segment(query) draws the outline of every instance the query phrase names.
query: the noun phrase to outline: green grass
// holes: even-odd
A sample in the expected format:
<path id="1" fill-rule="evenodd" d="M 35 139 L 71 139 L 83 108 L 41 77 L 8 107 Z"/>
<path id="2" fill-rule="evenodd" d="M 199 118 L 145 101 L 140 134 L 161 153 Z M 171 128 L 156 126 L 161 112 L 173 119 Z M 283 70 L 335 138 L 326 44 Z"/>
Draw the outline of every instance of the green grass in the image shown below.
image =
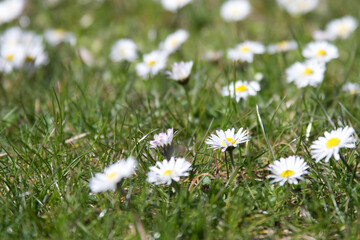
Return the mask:
<path id="1" fill-rule="evenodd" d="M 279 40 L 295 38 L 303 48 L 311 39 L 311 32 L 335 18 L 350 14 L 360 20 L 358 0 L 338 1 L 333 0 L 323 1 L 318 10 L 301 17 L 292 17 L 279 9 L 274 1 L 252 0 L 253 11 L 250 16 L 239 24 L 224 23 L 219 16 L 220 0 L 198 0 L 181 10 L 178 15 L 167 12 L 156 2 L 150 0 L 114 1 L 61 1 L 57 7 L 48 8 L 44 1 L 29 1 L 25 13 L 31 20 L 29 29 L 41 33 L 48 27 L 62 27 L 75 33 L 79 46 L 86 46 L 95 56 L 95 65 L 90 67 L 82 63 L 72 47 L 65 44 L 47 48 L 51 62 L 36 71 L 33 76 L 21 71 L 1 76 L 0 93 L 0 180 L 0 239 L 144 239 L 160 234 L 160 239 L 356 239 L 360 238 L 360 190 L 359 179 L 347 171 L 343 163 L 334 161 L 315 163 L 308 150 L 313 140 L 333 129 L 332 124 L 339 127 L 350 125 L 359 133 L 360 121 L 359 96 L 343 93 L 340 86 L 350 81 L 359 83 L 360 53 L 358 46 L 359 29 L 348 39 L 335 41 L 341 56 L 328 64 L 325 78 L 320 87 L 298 90 L 294 84 L 285 83 L 284 70 L 294 62 L 303 60 L 300 50 L 281 55 L 257 55 L 247 72 L 236 70 L 226 58 L 218 64 L 206 63 L 200 56 L 208 49 L 225 50 L 244 40 L 257 40 L 266 44 Z M 111 45 L 118 39 L 124 37 L 132 38 L 139 46 L 140 52 L 146 53 L 156 48 L 161 40 L 178 28 L 188 29 L 190 37 L 181 50 L 169 57 L 168 68 L 174 61 L 194 60 L 195 64 L 189 84 L 192 114 L 197 123 L 188 120 L 189 105 L 183 88 L 162 74 L 145 81 L 136 76 L 134 65 L 112 63 L 108 57 Z M 163 158 L 147 146 L 154 134 L 172 127 L 179 132 L 175 139 L 175 155 L 189 160 L 194 165 L 190 176 L 181 180 L 175 193 L 169 186 L 155 186 L 146 182 L 146 175 L 150 166 Z M 123 181 L 124 192 L 90 194 L 88 182 L 95 172 L 102 172 L 107 165 L 132 154 L 139 162 L 136 175 Z M 203 141 L 216 129 L 233 128 L 248 128 L 252 137 L 249 143 L 234 150 L 237 172 L 231 178 L 226 178 L 225 156 L 208 148 Z M 310 172 L 298 186 L 269 184 L 267 166 L 274 161 L 271 148 L 276 159 L 296 154 L 304 158 L 310 166 Z M 257 95 L 239 103 L 221 96 L 221 87 L 234 81 L 235 72 L 238 79 L 252 79 L 255 72 L 262 72 L 265 77 L 261 82 L 261 90 Z M 359 146 L 341 151 L 359 177 Z M 94 19 L 90 27 L 81 27 L 79 21 L 86 14 Z M 147 39 L 149 29 L 158 29 L 155 42 Z M 219 160 L 220 178 L 215 175 L 215 156 Z M 313 129 L 308 140 L 304 136 L 310 122 Z M 258 105 L 266 137 L 257 116 L 256 105 Z M 65 140 L 84 133 L 83 137 L 69 143 Z M 17 23 L 1 25 L 1 31 Z"/>

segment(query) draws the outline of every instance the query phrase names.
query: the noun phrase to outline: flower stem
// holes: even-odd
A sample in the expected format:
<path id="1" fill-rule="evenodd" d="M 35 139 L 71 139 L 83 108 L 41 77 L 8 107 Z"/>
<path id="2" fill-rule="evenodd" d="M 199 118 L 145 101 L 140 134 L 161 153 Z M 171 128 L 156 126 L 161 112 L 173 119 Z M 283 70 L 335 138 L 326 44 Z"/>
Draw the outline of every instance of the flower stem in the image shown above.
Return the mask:
<path id="1" fill-rule="evenodd" d="M 233 170 L 235 170 L 235 165 L 233 157 L 233 149 L 230 149 L 229 151 L 228 149 L 230 161 L 232 166 Z"/>
<path id="2" fill-rule="evenodd" d="M 351 173 L 354 171 L 352 169 L 348 164 L 341 154 L 339 153 L 341 161 L 342 161 L 347 168 L 349 170 L 347 171 Z"/>

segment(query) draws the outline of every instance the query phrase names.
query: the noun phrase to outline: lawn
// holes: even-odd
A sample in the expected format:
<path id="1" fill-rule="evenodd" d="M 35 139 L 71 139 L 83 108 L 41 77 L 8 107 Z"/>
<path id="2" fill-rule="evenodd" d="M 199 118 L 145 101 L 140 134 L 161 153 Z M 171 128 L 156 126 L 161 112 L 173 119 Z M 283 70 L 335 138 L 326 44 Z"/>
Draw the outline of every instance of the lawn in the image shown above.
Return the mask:
<path id="1" fill-rule="evenodd" d="M 360 89 L 351 91 L 342 89 L 348 83 L 360 83 L 360 70 L 359 27 L 347 37 L 328 40 L 338 49 L 338 56 L 327 63 L 323 79 L 313 86 L 298 87 L 297 83 L 288 80 L 288 69 L 296 62 L 306 62 L 302 52 L 312 40 L 314 30 L 324 30 L 329 22 L 349 15 L 360 21 L 360 6 L 358 0 L 320 0 L 315 9 L 306 13 L 293 15 L 280 7 L 275 0 L 251 0 L 251 12 L 241 21 L 226 21 L 220 16 L 221 0 L 194 0 L 174 13 L 165 9 L 158 0 L 27 0 L 19 17 L 2 23 L 0 10 L 0 35 L 15 26 L 43 37 L 47 30 L 62 28 L 74 38 L 56 45 L 42 39 L 47 60 L 37 66 L 36 57 L 24 56 L 25 64 L 6 71 L 0 67 L 0 239 L 308 239 L 360 239 L 360 151 L 359 147 L 360 121 Z M 147 181 L 150 168 L 166 158 L 155 148 L 149 148 L 154 135 L 173 128 L 172 156 L 185 159 L 192 165 L 185 175 L 170 184 Z M 137 68 L 145 55 L 158 48 L 166 37 L 180 29 L 187 30 L 188 36 L 184 43 L 167 56 L 164 67 L 156 74 L 139 75 Z M 312 146 L 324 133 L 347 126 L 352 128 L 353 147 L 341 148 L 338 161 L 332 154 L 328 162 L 314 158 Z M 115 191 L 93 192 L 88 183 L 110 165 L 131 156 L 136 159 L 137 168 L 117 184 Z M 253 61 L 232 61 L 228 56 L 228 50 L 248 40 L 267 45 L 285 40 L 295 40 L 297 45 L 294 50 L 272 54 L 267 52 L 253 55 Z M 276 160 L 298 155 L 309 166 L 298 184 L 271 182 L 269 168 Z M 249 139 L 232 147 L 232 142 L 219 144 L 225 151 L 214 149 L 207 142 L 212 133 L 233 128 L 248 132 Z M 123 38 L 134 40 L 137 47 L 137 58 L 133 61 L 113 61 L 110 56 L 114 43 Z M 239 99 L 223 95 L 224 87 L 234 88 L 237 80 L 256 82 L 261 88 L 253 94 Z M 171 71 L 174 62 L 194 61 L 187 85 L 170 79 L 166 71 Z M 2 52 L 11 49 L 0 45 L 0 60 L 13 60 L 3 56 Z"/>

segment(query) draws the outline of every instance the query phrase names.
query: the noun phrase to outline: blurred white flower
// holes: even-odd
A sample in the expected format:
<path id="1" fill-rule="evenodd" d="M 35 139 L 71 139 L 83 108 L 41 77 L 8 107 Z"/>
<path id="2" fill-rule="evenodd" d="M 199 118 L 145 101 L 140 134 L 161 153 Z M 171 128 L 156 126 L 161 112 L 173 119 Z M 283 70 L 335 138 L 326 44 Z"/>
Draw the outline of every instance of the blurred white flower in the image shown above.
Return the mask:
<path id="1" fill-rule="evenodd" d="M 304 62 L 297 62 L 292 65 L 288 68 L 286 69 L 287 81 L 288 82 L 295 82 L 298 88 L 302 88 L 308 86 L 316 86 L 322 82 L 324 77 L 324 75 L 326 68 L 324 63 L 316 60 L 308 60 Z"/>
<path id="2" fill-rule="evenodd" d="M 254 53 L 255 54 L 261 54 L 265 52 L 265 48 L 264 45 L 258 42 L 252 41 L 245 41 L 245 42 L 238 44 L 235 48 L 231 49 L 228 49 L 228 55 L 227 53 L 228 58 L 234 61 L 249 62 L 249 63 L 253 62 Z"/>
<path id="3" fill-rule="evenodd" d="M 303 179 L 302 175 L 310 173 L 307 170 L 309 167 L 305 161 L 301 158 L 297 156 L 290 156 L 286 158 L 280 158 L 280 160 L 276 160 L 274 163 L 269 165 L 268 170 L 272 172 L 272 174 L 268 175 L 267 178 L 272 178 L 274 179 L 269 182 L 272 183 L 279 182 L 281 187 L 282 186 L 287 182 L 290 184 L 298 184 L 298 181 Z"/>
<path id="4" fill-rule="evenodd" d="M 255 96 L 260 89 L 260 85 L 258 82 L 254 81 L 249 82 L 247 81 L 236 81 L 235 83 L 231 83 L 227 86 L 222 87 L 222 96 L 229 96 L 229 94 L 232 98 L 236 98 L 236 101 L 239 102 L 241 98 L 245 100 L 246 100 L 249 95 L 251 96 Z"/>
<path id="5" fill-rule="evenodd" d="M 320 30 L 315 30 L 314 32 L 313 30 L 312 38 L 313 36 L 314 40 L 319 41 L 327 41 L 334 40 L 335 38 L 335 36 L 331 35 L 329 32 Z"/>
<path id="6" fill-rule="evenodd" d="M 24 8 L 26 1 L 24 0 L 6 0 L 0 2 L 0 25 L 4 23 L 9 22 L 17 18 L 22 12 Z"/>
<path id="7" fill-rule="evenodd" d="M 44 35 L 45 39 L 50 45 L 55 46 L 63 42 L 68 43 L 71 45 L 75 45 L 76 43 L 76 39 L 73 33 L 65 31 L 64 29 L 49 29 L 45 31 Z"/>
<path id="8" fill-rule="evenodd" d="M 202 56 L 203 59 L 207 61 L 213 62 L 217 62 L 217 61 L 221 60 L 222 56 L 223 58 L 223 53 L 224 52 L 220 51 L 209 50 L 205 52 Z"/>
<path id="9" fill-rule="evenodd" d="M 302 54 L 305 58 L 314 59 L 315 59 L 322 62 L 328 62 L 331 60 L 339 57 L 339 55 L 337 47 L 330 43 L 325 41 L 320 41 L 316 42 L 312 42 L 306 45 L 303 50 Z"/>
<path id="10" fill-rule="evenodd" d="M 355 30 L 358 26 L 358 22 L 354 17 L 350 16 L 345 16 L 345 17 L 338 19 L 336 19 L 327 24 L 325 30 L 329 36 L 333 39 L 340 38 L 345 39 L 349 37 Z"/>
<path id="11" fill-rule="evenodd" d="M 193 64 L 193 61 L 185 62 L 182 61 L 178 63 L 175 62 L 172 66 L 172 71 L 168 71 L 166 72 L 170 78 L 180 83 L 181 84 L 186 84 L 188 81 L 189 80 Z"/>
<path id="12" fill-rule="evenodd" d="M 143 56 L 143 62 L 136 65 L 136 69 L 137 75 L 143 78 L 143 79 L 147 79 L 150 75 L 151 77 L 155 75 L 166 67 L 167 58 L 167 54 L 162 51 L 156 50 L 150 53 Z"/>
<path id="13" fill-rule="evenodd" d="M 348 82 L 350 83 L 346 83 L 342 88 L 342 90 L 350 93 L 351 94 L 356 94 L 360 93 L 360 85 L 356 83 L 354 83 Z"/>
<path id="14" fill-rule="evenodd" d="M 123 178 L 128 177 L 132 175 L 136 167 L 137 163 L 133 157 L 129 157 L 129 158 L 125 160 L 123 159 L 105 168 L 103 173 L 95 173 L 95 176 L 90 180 L 89 184 L 90 190 L 94 193 L 102 192 L 110 190 L 115 191 L 117 185 Z"/>
<path id="15" fill-rule="evenodd" d="M 186 30 L 182 29 L 180 29 L 166 37 L 166 39 L 161 43 L 160 44 L 159 49 L 167 53 L 168 54 L 170 54 L 174 52 L 181 47 L 182 44 L 188 39 L 189 35 L 189 34 Z"/>
<path id="16" fill-rule="evenodd" d="M 249 134 L 247 130 L 243 130 L 243 128 L 240 128 L 238 132 L 235 135 L 235 129 L 233 128 L 225 131 L 221 130 L 216 130 L 216 134 L 211 134 L 211 136 L 207 138 L 206 143 L 207 144 L 211 146 L 209 147 L 215 150 L 220 148 L 223 153 L 227 150 L 231 150 L 238 146 L 239 144 L 244 143 L 249 141 Z"/>
<path id="17" fill-rule="evenodd" d="M 176 158 L 176 160 L 173 156 L 170 160 L 171 161 L 166 160 L 166 159 L 161 162 L 157 162 L 155 166 L 150 167 L 150 171 L 148 174 L 147 182 L 154 183 L 157 185 L 160 184 L 165 184 L 170 185 L 172 181 L 176 181 L 176 182 L 180 180 L 180 177 L 187 176 L 190 174 L 188 173 L 192 168 L 190 162 L 189 162 L 184 158 Z"/>
<path id="18" fill-rule="evenodd" d="M 220 10 L 220 14 L 223 19 L 228 22 L 237 21 L 238 21 L 242 20 L 248 16 L 251 10 L 251 6 L 250 3 L 246 0 L 231 0 L 224 2 Z"/>
<path id="19" fill-rule="evenodd" d="M 283 41 L 276 43 L 271 44 L 267 47 L 268 53 L 272 54 L 282 52 L 286 52 L 292 50 L 294 50 L 298 48 L 298 45 L 296 41 L 292 40 L 288 41 Z"/>
<path id="20" fill-rule="evenodd" d="M 313 10 L 317 7 L 319 1 L 317 0 L 277 0 L 278 5 L 292 15 L 303 14 L 307 13 Z"/>
<path id="21" fill-rule="evenodd" d="M 127 61 L 131 62 L 135 61 L 138 55 L 137 54 L 137 47 L 133 40 L 129 39 L 120 39 L 112 46 L 110 56 L 111 60 L 115 62 Z"/>
<path id="22" fill-rule="evenodd" d="M 161 0 L 161 5 L 162 3 L 163 8 L 169 11 L 174 12 L 178 11 L 178 10 L 193 1 L 191 0 Z"/>
<path id="23" fill-rule="evenodd" d="M 340 148 L 355 148 L 356 140 L 353 135 L 355 131 L 352 127 L 347 126 L 344 128 L 339 128 L 331 131 L 330 133 L 326 131 L 324 134 L 324 137 L 319 137 L 318 140 L 314 141 L 312 145 L 310 146 L 312 158 L 316 159 L 316 162 L 318 162 L 325 157 L 325 162 L 328 162 L 333 155 L 336 160 L 339 160 L 340 158 L 339 152 Z"/>

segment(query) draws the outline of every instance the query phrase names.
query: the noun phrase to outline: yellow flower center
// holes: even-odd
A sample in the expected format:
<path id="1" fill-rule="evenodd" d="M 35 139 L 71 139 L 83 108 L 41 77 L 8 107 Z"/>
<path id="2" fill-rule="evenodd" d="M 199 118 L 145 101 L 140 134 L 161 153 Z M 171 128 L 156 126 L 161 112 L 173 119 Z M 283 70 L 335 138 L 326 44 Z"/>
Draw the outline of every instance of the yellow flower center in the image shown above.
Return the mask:
<path id="1" fill-rule="evenodd" d="M 282 50 L 286 50 L 287 46 L 288 46 L 288 42 L 286 41 L 282 41 L 277 44 L 278 48 Z"/>
<path id="2" fill-rule="evenodd" d="M 240 52 L 249 52 L 250 50 L 250 48 L 245 46 L 244 46 L 240 48 Z"/>
<path id="3" fill-rule="evenodd" d="M 166 176 L 172 173 L 172 170 L 168 170 L 164 172 L 163 175 L 164 176 Z"/>
<path id="4" fill-rule="evenodd" d="M 339 145 L 340 141 L 340 139 L 335 137 L 336 138 L 333 138 L 327 141 L 326 143 L 326 147 L 329 148 L 335 147 Z"/>
<path id="5" fill-rule="evenodd" d="M 55 34 L 61 35 L 60 36 L 64 35 L 65 31 L 64 30 L 59 28 L 60 29 L 55 29 L 54 33 L 55 31 Z"/>
<path id="6" fill-rule="evenodd" d="M 178 41 L 175 39 L 174 39 L 172 40 L 171 40 L 170 44 L 173 48 L 174 47 L 178 44 Z"/>
<path id="7" fill-rule="evenodd" d="M 344 34 L 348 32 L 349 29 L 347 25 L 344 24 L 343 23 L 339 29 L 339 33 L 342 34 Z"/>
<path id="8" fill-rule="evenodd" d="M 236 92 L 242 92 L 247 90 L 247 87 L 245 85 L 241 85 L 241 86 L 236 87 Z"/>
<path id="9" fill-rule="evenodd" d="M 322 49 L 321 49 L 317 52 L 317 56 L 325 56 L 326 55 L 326 51 Z"/>
<path id="10" fill-rule="evenodd" d="M 356 94 L 358 92 L 354 89 L 353 89 L 349 91 L 351 95 L 352 94 Z"/>
<path id="11" fill-rule="evenodd" d="M 313 70 L 309 69 L 311 68 L 306 67 L 304 73 L 305 75 L 309 75 L 313 74 Z"/>
<path id="12" fill-rule="evenodd" d="M 148 62 L 148 66 L 151 67 L 157 62 L 153 60 Z"/>
<path id="13" fill-rule="evenodd" d="M 226 146 L 228 145 L 224 143 L 224 141 L 228 141 L 227 142 L 232 144 L 232 145 L 237 141 L 233 138 L 226 138 L 223 142 L 222 140 L 222 145 L 225 146 Z"/>
<path id="14" fill-rule="evenodd" d="M 35 60 L 34 58 L 30 56 L 26 56 L 26 61 L 27 61 L 31 62 Z"/>
<path id="15" fill-rule="evenodd" d="M 6 57 L 6 58 L 8 61 L 12 61 L 14 57 L 14 56 L 15 55 L 11 54 L 7 56 Z"/>
<path id="16" fill-rule="evenodd" d="M 107 178 L 111 180 L 115 178 L 117 174 L 117 172 L 115 171 L 112 172 L 106 175 Z"/>
<path id="17" fill-rule="evenodd" d="M 282 172 L 281 175 L 282 177 L 287 178 L 293 175 L 294 173 L 294 171 L 290 170 L 286 170 Z"/>

